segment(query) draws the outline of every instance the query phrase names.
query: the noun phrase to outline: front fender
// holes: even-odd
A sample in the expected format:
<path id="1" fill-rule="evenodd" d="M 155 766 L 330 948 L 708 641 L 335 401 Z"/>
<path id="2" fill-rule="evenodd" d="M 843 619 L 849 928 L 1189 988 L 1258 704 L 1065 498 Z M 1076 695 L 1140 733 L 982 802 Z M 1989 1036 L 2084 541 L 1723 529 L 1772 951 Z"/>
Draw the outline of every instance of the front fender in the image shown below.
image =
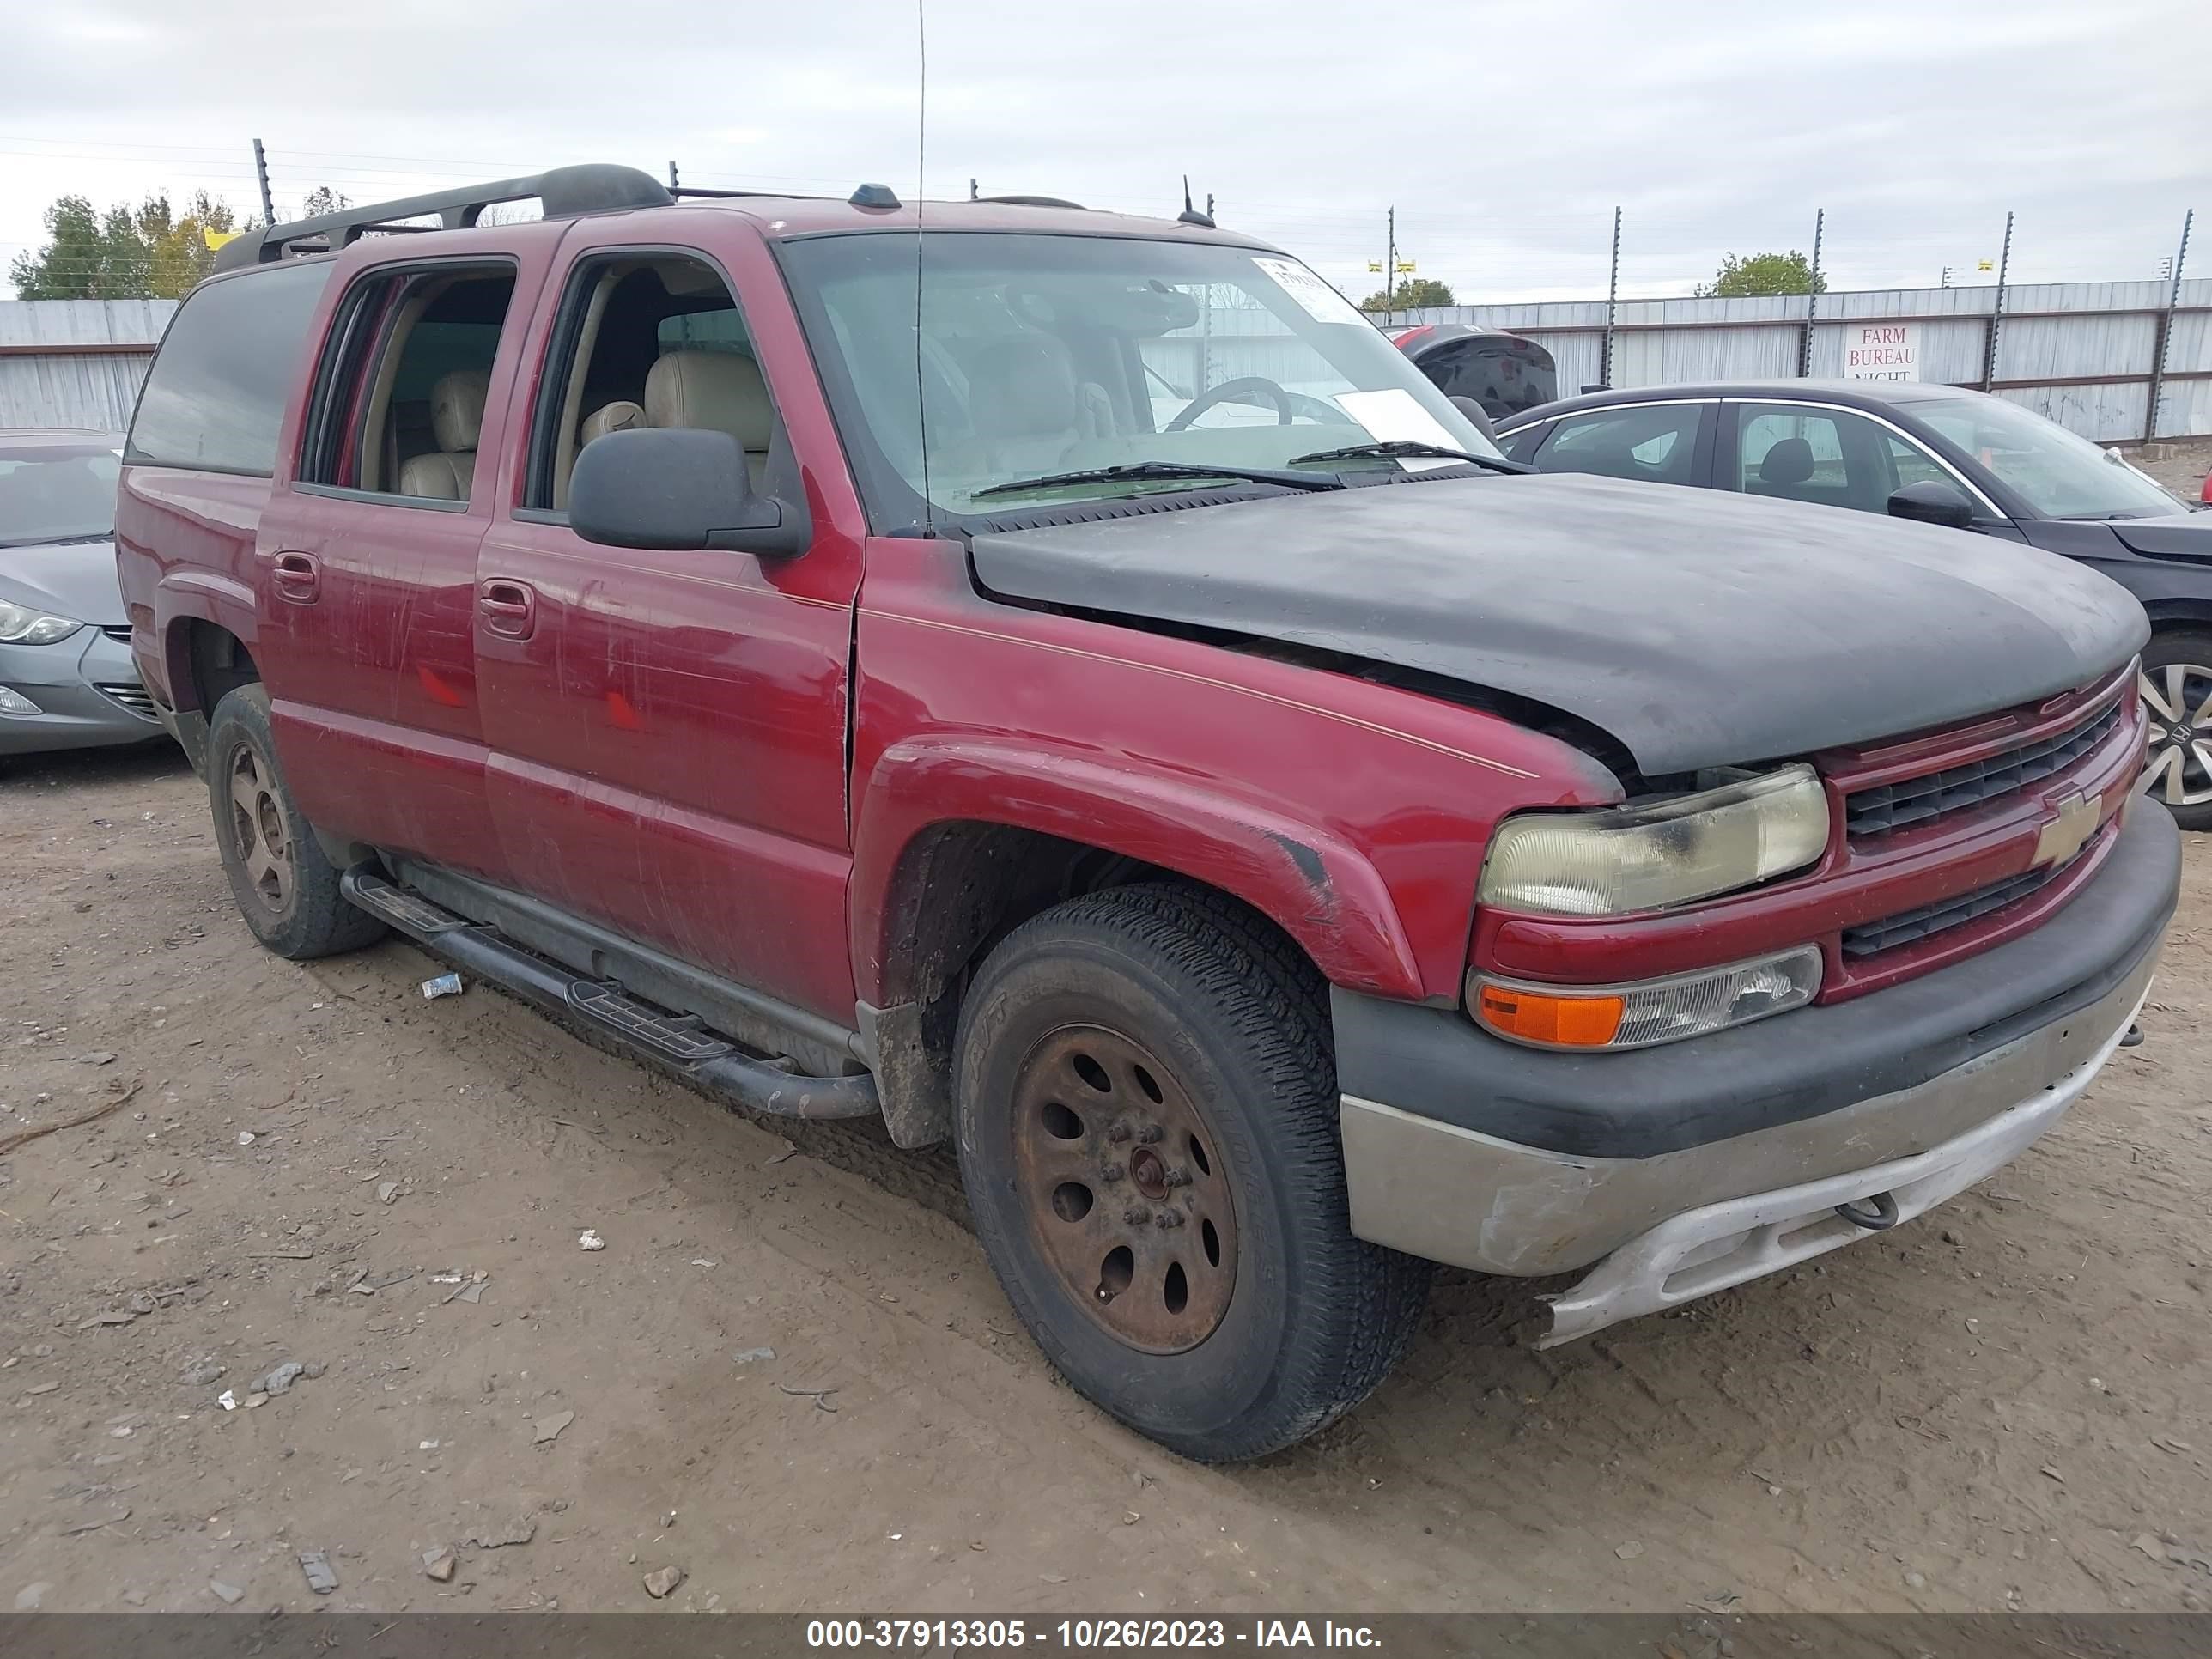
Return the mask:
<path id="1" fill-rule="evenodd" d="M 863 997 L 878 1004 L 902 1000 L 911 988 L 894 983 L 898 882 L 907 852 L 932 825 L 963 820 L 1029 830 L 1127 856 L 1230 892 L 1271 919 L 1297 940 L 1330 982 L 1382 997 L 1418 1000 L 1424 994 L 1418 963 L 1384 880 L 1361 851 L 1325 828 L 1297 821 L 1206 781 L 1088 751 L 957 732 L 913 737 L 886 748 L 869 775 L 859 805 L 850 909 L 853 955 Z"/>

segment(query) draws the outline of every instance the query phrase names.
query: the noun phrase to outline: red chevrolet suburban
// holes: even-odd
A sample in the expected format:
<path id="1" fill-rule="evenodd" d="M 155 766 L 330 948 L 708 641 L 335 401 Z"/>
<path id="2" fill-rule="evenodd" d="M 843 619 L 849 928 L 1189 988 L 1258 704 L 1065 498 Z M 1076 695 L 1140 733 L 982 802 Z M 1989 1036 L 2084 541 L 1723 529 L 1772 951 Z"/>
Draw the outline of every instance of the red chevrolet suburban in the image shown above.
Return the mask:
<path id="1" fill-rule="evenodd" d="M 150 368 L 126 449 L 117 556 L 144 681 L 208 783 L 222 861 L 249 927 L 292 959 L 358 947 L 389 930 L 749 1111 L 881 1121 L 901 1146 L 954 1142 L 982 1246 L 1027 1328 L 1078 1389 L 1146 1434 L 1201 1460 L 1256 1456 L 1326 1425 L 1378 1384 L 1413 1328 L 1432 1263 L 1554 1280 L 1542 1340 L 1559 1341 L 1766 1273 L 1914 1216 L 2007 1163 L 2059 1119 L 2132 1030 L 2178 891 L 2179 836 L 2162 807 L 2130 794 L 2145 738 L 2132 661 L 2148 632 L 2136 602 L 2102 576 L 2051 556 L 1885 519 L 1516 467 L 1342 298 L 1292 258 L 1196 216 L 1157 222 L 1036 200 L 908 204 L 878 185 L 834 200 L 672 192 L 631 169 L 584 167 L 248 233 L 184 304 Z M 487 225 L 486 207 L 528 198 L 542 220 Z"/>

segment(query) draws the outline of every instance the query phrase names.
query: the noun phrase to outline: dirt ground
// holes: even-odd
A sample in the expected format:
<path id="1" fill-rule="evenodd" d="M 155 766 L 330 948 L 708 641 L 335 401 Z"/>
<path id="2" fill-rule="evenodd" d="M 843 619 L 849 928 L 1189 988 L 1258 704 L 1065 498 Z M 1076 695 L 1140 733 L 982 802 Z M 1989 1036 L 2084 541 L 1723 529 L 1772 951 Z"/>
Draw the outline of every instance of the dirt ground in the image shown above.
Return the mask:
<path id="1" fill-rule="evenodd" d="M 2212 471 L 2212 438 L 2163 441 L 2153 445 L 2133 447 L 2127 452 L 2131 461 L 2186 501 L 2197 501 L 2208 471 Z"/>
<path id="2" fill-rule="evenodd" d="M 0 1609 L 700 1609 L 923 1613 L 1152 1611 L 2159 1609 L 2212 1606 L 2212 1115 L 2206 1100 L 2212 948 L 2212 838 L 2192 838 L 2185 901 L 2146 1021 L 2149 1032 L 2045 1144 L 1947 1210 L 1791 1273 L 1547 1354 L 1513 1346 L 1519 1293 L 1464 1275 L 1443 1280 L 1408 1362 L 1366 1407 L 1319 1439 L 1256 1466 L 1216 1471 L 1184 1464 L 1103 1419 L 1057 1381 L 1013 1322 L 960 1215 L 952 1166 L 854 1132 L 810 1134 L 804 1147 L 582 1044 L 495 994 L 422 1000 L 430 961 L 398 943 L 301 968 L 261 952 L 235 915 L 208 834 L 205 795 L 173 751 L 152 748 L 21 765 L 0 780 L 7 952 L 0 984 L 0 1139 L 129 1097 L 115 1112 L 0 1157 Z M 252 1384 L 287 1360 L 319 1369 L 256 1406 Z M 314 1596 L 296 1556 L 325 1551 L 340 1588 Z M 426 1575 L 423 1552 L 458 1548 L 449 1583 Z M 665 1566 L 687 1577 L 657 1604 L 643 1579 Z"/>

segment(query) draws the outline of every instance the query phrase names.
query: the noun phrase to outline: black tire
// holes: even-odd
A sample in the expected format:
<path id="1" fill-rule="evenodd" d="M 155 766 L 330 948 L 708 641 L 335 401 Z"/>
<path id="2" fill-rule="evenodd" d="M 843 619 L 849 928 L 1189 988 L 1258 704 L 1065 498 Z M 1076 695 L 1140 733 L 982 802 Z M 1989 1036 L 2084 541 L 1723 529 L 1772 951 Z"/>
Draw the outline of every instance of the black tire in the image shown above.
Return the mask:
<path id="1" fill-rule="evenodd" d="M 261 944 L 276 954 L 294 961 L 322 957 L 372 944 L 386 931 L 379 921 L 349 903 L 339 892 L 339 878 L 283 783 L 270 725 L 268 696 L 259 684 L 234 688 L 220 700 L 210 725 L 205 765 L 216 842 L 240 912 Z M 252 796 L 258 812 L 249 816 L 245 796 Z"/>
<path id="2" fill-rule="evenodd" d="M 1211 1463 L 1249 1459 L 1287 1447 L 1327 1425 L 1371 1393 L 1404 1352 L 1426 1296 L 1430 1264 L 1357 1239 L 1350 1233 L 1335 1078 L 1322 978 L 1285 936 L 1231 900 L 1180 886 L 1143 884 L 1105 890 L 1063 903 L 1018 927 L 989 954 L 964 1000 L 956 1048 L 957 1148 L 978 1237 L 1017 1313 L 1048 1357 L 1079 1392 L 1131 1427 L 1188 1457 Z M 1120 1035 L 1158 1058 L 1210 1128 L 1216 1153 L 1194 1158 L 1207 1188 L 1231 1200 L 1231 1289 L 1209 1331 L 1180 1352 L 1151 1351 L 1114 1332 L 1040 1241 L 1050 1218 L 1023 1188 L 1040 1183 L 1017 1149 L 1017 1080 L 1035 1098 L 1035 1060 L 1091 1031 Z M 1080 1135 L 1061 1142 L 1070 1158 L 1115 1155 L 1101 1139 L 1150 1110 L 1120 1079 L 1111 1091 L 1081 1097 Z M 1098 1196 L 1112 1206 L 1139 1196 L 1120 1183 Z M 1159 1247 L 1196 1250 L 1197 1228 Z M 1134 1074 L 1157 1101 L 1159 1090 L 1139 1066 Z M 1121 1163 L 1100 1164 L 1118 1184 Z M 1194 1211 L 1200 1200 L 1169 1191 Z M 1093 1296 L 1111 1302 L 1103 1277 Z"/>
<path id="3" fill-rule="evenodd" d="M 2212 830 L 2212 769 L 2196 750 L 2212 752 L 2212 633 L 2197 629 L 2163 629 L 2153 635 L 2142 659 L 2145 711 L 2149 721 L 2147 760 L 2148 795 L 2165 803 L 2182 829 L 2197 831 Z M 2174 708 L 2172 670 L 2179 669 L 2180 705 Z M 2177 795 L 2198 797 L 2193 801 L 2174 799 Z M 2201 708 L 2207 718 L 2192 720 Z"/>

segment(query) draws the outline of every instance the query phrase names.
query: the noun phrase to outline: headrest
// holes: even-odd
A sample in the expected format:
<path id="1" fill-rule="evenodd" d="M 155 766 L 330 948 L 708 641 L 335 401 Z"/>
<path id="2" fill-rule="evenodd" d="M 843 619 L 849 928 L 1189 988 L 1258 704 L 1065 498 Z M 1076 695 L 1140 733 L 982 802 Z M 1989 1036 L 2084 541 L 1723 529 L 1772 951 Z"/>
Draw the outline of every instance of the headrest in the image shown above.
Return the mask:
<path id="1" fill-rule="evenodd" d="M 977 353 L 971 366 L 970 384 L 974 424 L 979 437 L 1012 438 L 1058 434 L 1077 428 L 1079 405 L 1073 368 L 1063 349 L 1040 337 L 996 342 Z"/>
<path id="2" fill-rule="evenodd" d="M 690 349 L 672 352 L 659 358 L 647 377 L 643 408 L 648 423 L 654 428 L 687 428 L 725 431 L 736 437 L 744 449 L 757 453 L 769 450 L 774 425 L 773 406 L 759 368 L 752 357 L 729 352 Z"/>
<path id="3" fill-rule="evenodd" d="M 488 392 L 489 369 L 470 369 L 450 372 L 434 383 L 430 399 L 433 431 L 439 449 L 444 453 L 473 452 L 478 446 Z"/>
<path id="4" fill-rule="evenodd" d="M 1767 450 L 1760 464 L 1759 477 L 1763 483 L 1781 485 L 1791 485 L 1803 483 L 1811 477 L 1814 469 L 1814 457 L 1808 441 L 1795 437 L 1778 440 Z"/>
<path id="5" fill-rule="evenodd" d="M 580 428 L 579 447 L 611 432 L 644 428 L 648 423 L 644 408 L 637 403 L 618 399 L 605 404 L 584 420 Z"/>

